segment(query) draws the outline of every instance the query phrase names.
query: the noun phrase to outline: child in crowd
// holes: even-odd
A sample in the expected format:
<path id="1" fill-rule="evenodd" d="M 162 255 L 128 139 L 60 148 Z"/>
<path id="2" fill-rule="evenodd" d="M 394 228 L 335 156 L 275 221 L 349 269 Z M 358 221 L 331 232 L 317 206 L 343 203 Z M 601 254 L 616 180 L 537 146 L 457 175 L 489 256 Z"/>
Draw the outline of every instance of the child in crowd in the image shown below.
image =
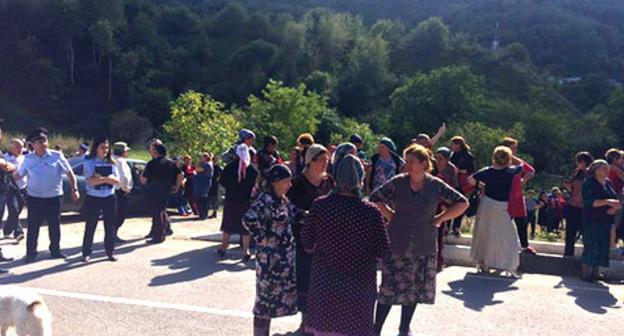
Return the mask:
<path id="1" fill-rule="evenodd" d="M 537 218 L 536 214 L 538 202 L 538 200 L 535 196 L 535 191 L 530 189 L 525 197 L 525 201 L 527 212 L 527 220 L 530 226 L 530 239 L 534 239 L 535 237 L 536 226 Z"/>

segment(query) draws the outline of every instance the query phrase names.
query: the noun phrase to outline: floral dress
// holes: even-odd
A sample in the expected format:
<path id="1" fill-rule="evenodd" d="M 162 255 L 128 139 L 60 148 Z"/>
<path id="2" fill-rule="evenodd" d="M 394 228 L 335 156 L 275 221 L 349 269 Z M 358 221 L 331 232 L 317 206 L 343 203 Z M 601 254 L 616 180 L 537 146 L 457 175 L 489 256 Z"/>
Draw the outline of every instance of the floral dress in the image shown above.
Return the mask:
<path id="1" fill-rule="evenodd" d="M 261 193 L 243 217 L 243 226 L 257 243 L 256 262 L 256 298 L 253 312 L 256 317 L 271 318 L 297 314 L 297 292 L 295 266 L 295 242 L 292 227 L 296 215 L 303 214 L 288 202 L 287 198 L 277 198 L 273 193 Z"/>

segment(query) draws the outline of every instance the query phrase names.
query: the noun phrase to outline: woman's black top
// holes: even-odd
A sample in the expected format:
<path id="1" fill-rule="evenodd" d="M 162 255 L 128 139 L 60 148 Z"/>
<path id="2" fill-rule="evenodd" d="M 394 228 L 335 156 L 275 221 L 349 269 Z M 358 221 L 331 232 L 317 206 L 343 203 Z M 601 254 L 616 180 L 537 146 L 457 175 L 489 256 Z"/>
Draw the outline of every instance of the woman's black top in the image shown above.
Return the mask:
<path id="1" fill-rule="evenodd" d="M 468 174 L 473 174 L 476 170 L 475 165 L 475 161 L 473 156 L 470 152 L 466 151 L 461 151 L 457 152 L 453 152 L 451 156 L 450 161 L 460 170 L 466 170 Z"/>
<path id="2" fill-rule="evenodd" d="M 258 171 L 251 165 L 247 167 L 246 177 L 239 182 L 238 179 L 238 175 L 239 159 L 235 159 L 226 166 L 221 174 L 220 183 L 226 190 L 225 197 L 225 201 L 244 202 L 249 202 L 258 176 Z"/>

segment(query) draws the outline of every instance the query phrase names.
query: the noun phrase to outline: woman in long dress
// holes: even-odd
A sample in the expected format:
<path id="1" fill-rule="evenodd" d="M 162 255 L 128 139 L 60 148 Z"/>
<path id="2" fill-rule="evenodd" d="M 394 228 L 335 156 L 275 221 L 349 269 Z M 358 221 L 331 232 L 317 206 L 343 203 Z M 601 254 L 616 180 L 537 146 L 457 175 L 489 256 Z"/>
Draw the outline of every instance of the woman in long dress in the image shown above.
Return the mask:
<path id="1" fill-rule="evenodd" d="M 609 267 L 610 239 L 610 233 L 611 227 L 614 222 L 616 213 L 621 210 L 622 206 L 614 189 L 611 183 L 607 178 L 609 171 L 609 166 L 607 162 L 603 160 L 596 160 L 590 166 L 588 170 L 589 177 L 584 182 L 582 187 L 583 209 L 583 240 L 584 248 L 582 257 L 583 265 L 583 271 L 582 280 L 589 282 L 593 282 L 597 280 L 604 280 L 604 277 L 599 274 L 599 267 Z"/>
<path id="2" fill-rule="evenodd" d="M 480 185 L 484 186 L 484 194 L 481 199 L 475 222 L 471 250 L 471 257 L 476 263 L 479 271 L 488 272 L 490 268 L 508 272 L 511 277 L 519 277 L 516 272 L 519 265 L 519 252 L 520 248 L 518 234 L 508 211 L 508 205 L 513 179 L 518 174 L 522 171 L 522 166 L 511 166 L 513 156 L 511 150 L 504 146 L 499 146 L 494 151 L 492 160 L 493 164 L 477 172 L 469 178 L 469 182 L 475 186 Z"/>
<path id="3" fill-rule="evenodd" d="M 382 214 L 374 204 L 361 200 L 364 172 L 364 167 L 356 156 L 349 154 L 340 160 L 335 170 L 337 188 L 328 196 L 321 197 L 315 201 L 302 229 L 302 241 L 306 250 L 312 255 L 312 263 L 308 302 L 308 311 L 305 331 L 318 336 L 334 335 L 341 336 L 373 336 L 373 316 L 375 300 L 377 295 L 376 282 L 376 261 L 387 253 L 389 242 Z"/>
<path id="4" fill-rule="evenodd" d="M 267 191 L 260 193 L 256 200 L 245 214 L 243 218 L 243 226 L 249 233 L 256 243 L 256 298 L 253 311 L 254 317 L 254 336 L 268 336 L 270 331 L 270 322 L 272 318 L 297 314 L 297 293 L 295 267 L 295 245 L 292 224 L 298 212 L 289 202 L 285 195 L 290 187 L 292 174 L 287 166 L 279 164 L 270 168 L 266 175 L 266 179 L 268 183 Z"/>
<path id="5" fill-rule="evenodd" d="M 456 218 L 468 208 L 468 201 L 461 193 L 430 173 L 433 167 L 431 153 L 427 148 L 417 144 L 413 144 L 405 149 L 403 156 L 406 162 L 406 173 L 395 176 L 372 193 L 369 201 L 376 203 L 386 218 L 390 221 L 389 230 L 391 253 L 384 258 L 382 264 L 382 283 L 380 287 L 375 325 L 375 332 L 378 336 L 392 305 L 402 305 L 401 322 L 398 335 L 411 335 L 410 324 L 417 304 L 434 304 L 436 291 L 437 261 L 437 246 L 438 228 L 445 222 Z M 438 212 L 440 202 L 448 205 L 444 211 Z"/>
<path id="6" fill-rule="evenodd" d="M 312 208 L 313 202 L 320 196 L 326 195 L 333 190 L 335 185 L 334 180 L 326 171 L 329 163 L 329 157 L 327 149 L 323 146 L 318 144 L 313 144 L 306 152 L 305 165 L 302 174 L 295 176 L 292 181 L 292 186 L 289 190 L 287 196 L 291 203 L 301 210 L 308 211 Z M 307 296 L 309 284 L 312 257 L 305 252 L 301 239 L 301 229 L 303 225 L 303 220 L 293 222 L 293 230 L 296 242 L 296 266 L 298 298 L 298 308 L 302 315 L 301 330 L 305 328 L 307 305 Z"/>

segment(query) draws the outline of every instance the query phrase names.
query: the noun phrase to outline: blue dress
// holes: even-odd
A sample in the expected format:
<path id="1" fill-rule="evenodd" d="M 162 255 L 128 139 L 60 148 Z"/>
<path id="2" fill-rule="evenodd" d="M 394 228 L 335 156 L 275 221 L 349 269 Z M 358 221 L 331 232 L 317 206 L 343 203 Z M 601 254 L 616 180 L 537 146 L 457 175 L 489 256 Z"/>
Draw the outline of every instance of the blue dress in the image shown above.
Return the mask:
<path id="1" fill-rule="evenodd" d="M 297 292 L 295 266 L 295 241 L 291 225 L 299 211 L 295 207 L 290 205 L 287 198 L 277 198 L 273 193 L 261 193 L 243 217 L 243 225 L 257 244 L 256 259 L 256 299 L 253 312 L 256 317 L 272 318 L 297 314 Z"/>
<path id="2" fill-rule="evenodd" d="M 601 207 L 597 208 L 592 206 L 595 200 L 613 199 L 617 199 L 616 193 L 608 179 L 605 185 L 600 184 L 595 178 L 590 177 L 583 183 L 582 190 L 582 194 L 584 206 L 583 211 L 583 241 L 584 247 L 582 259 L 586 265 L 593 266 L 609 267 L 610 239 L 610 232 L 611 226 L 614 222 L 614 216 L 607 214 L 608 206 Z"/>

